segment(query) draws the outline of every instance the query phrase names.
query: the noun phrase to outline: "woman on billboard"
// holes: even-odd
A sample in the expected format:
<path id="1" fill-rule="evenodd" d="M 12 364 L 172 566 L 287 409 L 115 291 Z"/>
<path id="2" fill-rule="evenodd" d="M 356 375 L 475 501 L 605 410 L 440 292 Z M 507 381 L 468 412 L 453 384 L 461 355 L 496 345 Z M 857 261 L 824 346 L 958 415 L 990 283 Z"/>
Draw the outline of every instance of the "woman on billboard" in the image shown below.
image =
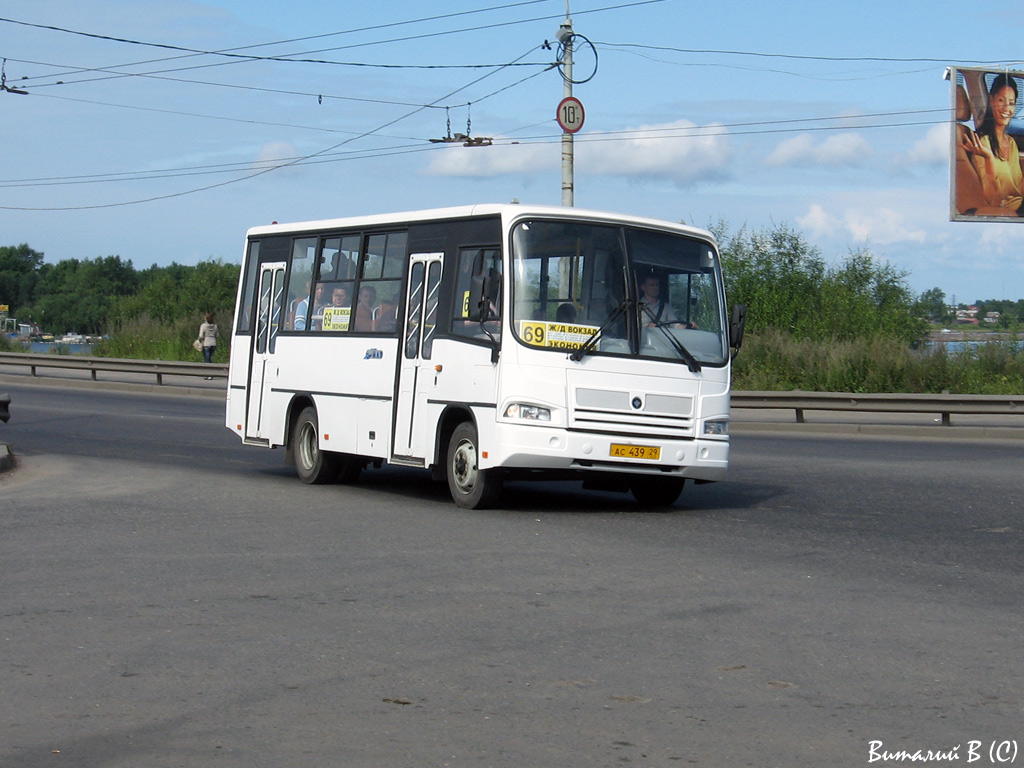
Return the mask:
<path id="1" fill-rule="evenodd" d="M 1024 204 L 1022 174 L 1019 151 L 1016 141 L 1008 134 L 1007 129 L 1015 114 L 1018 95 L 1018 87 L 1014 78 L 1006 74 L 999 74 L 993 81 L 989 91 L 985 116 L 977 132 L 967 131 L 961 138 L 961 147 L 970 154 L 971 163 L 978 175 L 985 200 L 984 208 L 979 207 L 979 213 L 1010 216 L 1021 215 Z"/>

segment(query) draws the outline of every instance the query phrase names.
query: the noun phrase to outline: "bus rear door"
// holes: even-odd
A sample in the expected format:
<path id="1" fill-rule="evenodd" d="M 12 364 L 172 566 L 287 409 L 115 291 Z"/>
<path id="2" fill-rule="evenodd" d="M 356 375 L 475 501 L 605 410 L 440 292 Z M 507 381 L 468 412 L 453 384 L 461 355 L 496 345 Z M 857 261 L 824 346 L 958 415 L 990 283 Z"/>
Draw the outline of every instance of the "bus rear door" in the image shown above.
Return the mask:
<path id="1" fill-rule="evenodd" d="M 260 268 L 258 306 L 255 331 L 255 342 L 252 347 L 249 371 L 249 385 L 247 393 L 245 439 L 266 443 L 272 423 L 266 416 L 270 387 L 276 376 L 273 366 L 273 359 L 283 311 L 286 264 L 282 262 L 263 263 Z"/>

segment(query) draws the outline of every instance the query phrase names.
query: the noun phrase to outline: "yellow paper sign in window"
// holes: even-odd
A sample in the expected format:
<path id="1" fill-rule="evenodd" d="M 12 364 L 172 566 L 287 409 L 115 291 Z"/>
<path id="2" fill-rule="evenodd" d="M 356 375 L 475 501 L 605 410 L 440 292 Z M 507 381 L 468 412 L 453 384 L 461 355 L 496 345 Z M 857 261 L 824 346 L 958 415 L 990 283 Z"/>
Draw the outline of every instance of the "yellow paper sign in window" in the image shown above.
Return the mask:
<path id="1" fill-rule="evenodd" d="M 324 331 L 347 331 L 349 328 L 351 308 L 328 307 L 323 310 L 323 323 L 322 327 Z"/>
<path id="2" fill-rule="evenodd" d="M 527 344 L 539 347 L 570 349 L 576 349 L 582 346 L 599 328 L 594 326 L 542 321 L 523 321 L 520 325 L 520 338 Z"/>

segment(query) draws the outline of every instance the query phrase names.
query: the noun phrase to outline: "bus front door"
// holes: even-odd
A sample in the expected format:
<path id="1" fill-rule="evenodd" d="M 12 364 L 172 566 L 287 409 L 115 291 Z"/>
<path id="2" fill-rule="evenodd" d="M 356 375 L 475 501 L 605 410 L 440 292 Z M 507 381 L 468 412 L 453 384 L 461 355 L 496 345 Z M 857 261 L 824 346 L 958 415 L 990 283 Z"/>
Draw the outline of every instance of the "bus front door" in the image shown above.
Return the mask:
<path id="1" fill-rule="evenodd" d="M 427 434 L 434 426 L 426 423 L 426 403 L 435 373 L 431 359 L 433 342 L 436 330 L 439 291 L 443 253 L 410 255 L 407 307 L 401 352 L 402 360 L 399 371 L 398 392 L 395 417 L 395 430 L 392 453 L 398 460 L 405 459 L 407 463 L 422 464 L 425 457 Z"/>
<path id="2" fill-rule="evenodd" d="M 276 376 L 273 372 L 273 359 L 283 311 L 284 296 L 285 262 L 262 264 L 259 275 L 259 292 L 254 344 L 252 345 L 249 372 L 249 385 L 247 393 L 245 439 L 266 443 L 271 425 L 267 411 L 270 387 Z"/>

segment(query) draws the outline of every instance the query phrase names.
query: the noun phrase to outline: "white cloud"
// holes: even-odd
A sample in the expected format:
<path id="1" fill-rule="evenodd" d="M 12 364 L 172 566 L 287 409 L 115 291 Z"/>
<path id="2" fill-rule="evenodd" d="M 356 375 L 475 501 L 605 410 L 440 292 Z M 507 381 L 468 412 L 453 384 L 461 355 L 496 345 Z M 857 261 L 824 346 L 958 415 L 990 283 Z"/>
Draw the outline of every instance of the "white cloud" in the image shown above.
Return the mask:
<path id="1" fill-rule="evenodd" d="M 1019 250 L 1021 227 L 1020 223 L 1004 223 L 986 222 L 978 225 L 980 229 L 979 245 L 991 251 L 1017 254 Z"/>
<path id="2" fill-rule="evenodd" d="M 843 133 L 831 136 L 818 143 L 812 135 L 804 134 L 782 141 L 766 159 L 766 164 L 770 166 L 794 166 L 798 167 L 819 166 L 833 167 L 846 166 L 858 166 L 874 154 L 871 144 L 858 133 Z"/>
<path id="3" fill-rule="evenodd" d="M 591 137 L 579 133 L 574 144 L 575 175 L 628 177 L 640 180 L 669 180 L 681 185 L 701 180 L 723 178 L 731 155 L 727 136 L 714 126 L 699 129 L 693 122 L 682 120 L 670 123 L 627 129 L 609 140 L 604 135 Z M 429 175 L 487 178 L 505 175 L 544 173 L 559 175 L 561 166 L 561 143 L 554 142 L 545 144 L 517 144 L 497 143 L 493 146 L 478 148 L 448 147 L 433 154 L 425 173 Z"/>
<path id="4" fill-rule="evenodd" d="M 254 162 L 254 167 L 260 169 L 275 166 L 281 166 L 298 157 L 299 153 L 293 145 L 287 142 L 280 141 L 278 142 L 271 142 L 263 145 Z"/>
<path id="5" fill-rule="evenodd" d="M 820 204 L 812 204 L 810 210 L 805 216 L 795 218 L 801 228 L 816 236 L 832 236 L 842 229 L 842 221 L 826 212 Z"/>
<path id="6" fill-rule="evenodd" d="M 923 138 L 914 143 L 906 154 L 905 158 L 909 163 L 936 166 L 948 165 L 950 158 L 950 128 L 948 124 L 940 124 L 932 127 Z"/>
<path id="7" fill-rule="evenodd" d="M 925 230 L 908 222 L 906 215 L 892 208 L 883 207 L 871 208 L 849 208 L 840 214 L 829 213 L 820 204 L 812 204 L 807 214 L 802 217 L 797 217 L 798 224 L 812 235 L 820 237 L 833 237 L 844 233 L 850 236 L 857 242 L 866 242 L 875 245 L 891 245 L 901 243 L 924 243 L 928 238 Z"/>
<path id="8" fill-rule="evenodd" d="M 534 173 L 540 171 L 549 171 L 560 168 L 560 146 L 549 144 L 506 144 L 502 143 L 486 147 L 465 147 L 460 144 L 448 145 L 432 153 L 431 160 L 425 172 L 428 175 L 479 178 L 490 178 L 498 176 Z"/>
<path id="9" fill-rule="evenodd" d="M 714 125 L 700 127 L 688 120 L 679 120 L 670 123 L 626 129 L 619 138 L 609 141 L 584 141 L 577 144 L 576 154 L 588 174 L 628 177 L 642 180 L 653 179 L 669 180 L 683 186 L 702 180 L 724 178 L 731 153 L 728 137 L 720 126 Z"/>
<path id="10" fill-rule="evenodd" d="M 908 223 L 904 214 L 889 208 L 877 208 L 869 210 L 847 210 L 843 217 L 844 225 L 857 240 L 874 244 L 887 245 L 905 242 L 923 243 L 927 239 L 925 231 L 914 227 Z"/>

